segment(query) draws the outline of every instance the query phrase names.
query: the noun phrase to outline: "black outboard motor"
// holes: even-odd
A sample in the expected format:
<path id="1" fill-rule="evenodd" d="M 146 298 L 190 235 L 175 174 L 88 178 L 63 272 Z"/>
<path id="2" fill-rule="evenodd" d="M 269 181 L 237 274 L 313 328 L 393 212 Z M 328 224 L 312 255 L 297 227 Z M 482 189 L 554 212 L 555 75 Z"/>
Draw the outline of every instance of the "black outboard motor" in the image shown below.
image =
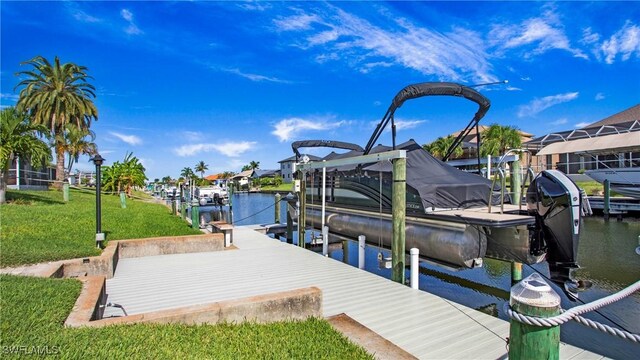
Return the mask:
<path id="1" fill-rule="evenodd" d="M 538 174 L 529 187 L 526 198 L 529 215 L 534 215 L 536 219 L 536 226 L 531 233 L 531 248 L 534 255 L 540 255 L 545 252 L 552 280 L 562 285 L 569 296 L 577 297 L 575 290 L 579 287 L 577 282 L 571 277 L 571 271 L 578 267 L 577 260 L 579 237 L 580 232 L 581 200 L 580 192 L 576 185 L 562 172 L 555 170 L 545 170 Z"/>

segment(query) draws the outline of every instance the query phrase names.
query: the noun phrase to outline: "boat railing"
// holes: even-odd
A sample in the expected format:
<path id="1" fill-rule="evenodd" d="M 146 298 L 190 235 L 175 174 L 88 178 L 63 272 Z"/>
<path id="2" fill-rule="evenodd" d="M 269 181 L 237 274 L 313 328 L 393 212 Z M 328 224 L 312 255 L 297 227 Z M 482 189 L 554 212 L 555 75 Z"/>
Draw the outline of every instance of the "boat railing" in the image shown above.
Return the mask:
<path id="1" fill-rule="evenodd" d="M 496 181 L 499 177 L 500 183 L 500 213 L 504 213 L 504 190 L 506 186 L 506 163 L 505 159 L 510 155 L 518 153 L 524 153 L 528 155 L 528 161 L 525 163 L 530 164 L 524 170 L 524 175 L 521 182 L 518 202 L 519 210 L 520 212 L 522 209 L 522 195 L 524 192 L 526 187 L 527 181 L 532 182 L 536 174 L 531 166 L 531 152 L 526 149 L 510 149 L 502 155 L 496 167 L 495 174 L 493 177 L 491 193 L 488 203 L 488 212 L 491 212 L 492 203 Z M 511 189 L 514 196 L 518 196 L 515 190 Z M 519 176 L 523 174 L 520 172 Z"/>
<path id="2" fill-rule="evenodd" d="M 488 212 L 491 213 L 492 209 L 492 205 L 495 187 L 497 178 L 500 177 L 500 213 L 502 214 L 504 210 L 504 190 L 506 183 L 505 174 L 503 168 L 497 168 L 496 171 L 497 177 L 494 175 L 491 188 L 490 196 L 488 200 Z"/>
<path id="3" fill-rule="evenodd" d="M 521 183 L 521 189 L 520 193 L 522 198 L 522 194 L 525 194 L 525 189 L 527 186 L 527 179 L 530 185 L 531 181 L 532 182 L 535 177 L 535 173 L 532 167 L 528 166 L 525 171 L 524 176 Z M 523 210 L 522 209 L 522 199 L 520 199 L 519 204 L 519 211 Z"/>

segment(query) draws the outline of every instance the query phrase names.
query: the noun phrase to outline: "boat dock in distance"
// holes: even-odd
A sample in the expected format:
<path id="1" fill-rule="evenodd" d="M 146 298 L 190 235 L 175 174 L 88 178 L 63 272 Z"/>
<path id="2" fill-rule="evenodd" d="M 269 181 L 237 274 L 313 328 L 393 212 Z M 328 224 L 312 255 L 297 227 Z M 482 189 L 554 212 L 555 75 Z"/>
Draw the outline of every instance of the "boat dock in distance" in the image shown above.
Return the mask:
<path id="1" fill-rule="evenodd" d="M 329 318 L 344 314 L 369 330 L 392 343 L 392 348 L 399 348 L 396 354 L 383 354 L 361 342 L 377 358 L 401 358 L 403 354 L 426 359 L 495 359 L 508 357 L 507 340 L 509 333 L 509 323 L 505 321 L 423 291 L 414 289 L 296 246 L 284 243 L 255 231 L 255 226 L 235 226 L 234 231 L 234 244 L 237 250 L 128 258 L 120 259 L 113 278 L 107 280 L 106 287 L 109 302 L 121 304 L 129 315 L 142 314 L 154 311 L 242 298 L 314 286 L 322 291 L 322 316 Z M 602 356 L 565 344 L 560 344 L 560 359 L 598 359 Z M 107 312 L 119 309 L 107 309 L 105 317 L 111 315 Z"/>

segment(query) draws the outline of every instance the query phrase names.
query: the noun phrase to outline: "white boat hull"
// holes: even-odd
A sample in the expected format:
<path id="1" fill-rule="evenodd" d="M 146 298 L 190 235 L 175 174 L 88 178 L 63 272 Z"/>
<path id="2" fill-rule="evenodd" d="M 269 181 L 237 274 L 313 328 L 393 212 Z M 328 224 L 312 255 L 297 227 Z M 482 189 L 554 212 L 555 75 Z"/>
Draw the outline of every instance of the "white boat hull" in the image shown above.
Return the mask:
<path id="1" fill-rule="evenodd" d="M 623 195 L 635 198 L 640 198 L 640 167 L 631 167 L 629 168 L 614 168 L 591 170 L 586 171 L 586 174 L 593 179 L 601 183 L 608 179 L 612 190 Z"/>

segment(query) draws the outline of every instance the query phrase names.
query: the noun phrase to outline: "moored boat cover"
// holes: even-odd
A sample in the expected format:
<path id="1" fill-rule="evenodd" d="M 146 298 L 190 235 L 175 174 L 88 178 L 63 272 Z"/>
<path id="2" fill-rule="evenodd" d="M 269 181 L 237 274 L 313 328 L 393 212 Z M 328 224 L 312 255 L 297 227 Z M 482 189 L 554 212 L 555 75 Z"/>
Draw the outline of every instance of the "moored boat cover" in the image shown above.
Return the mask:
<path id="1" fill-rule="evenodd" d="M 435 158 L 414 141 L 414 139 L 397 146 L 397 149 L 407 150 L 407 185 L 418 191 L 425 209 L 436 208 L 464 208 L 486 206 L 490 197 L 492 182 L 480 176 L 459 170 Z M 371 164 L 362 164 L 362 171 L 381 172 L 390 174 L 392 170 L 392 165 L 389 161 Z M 342 166 L 338 168 L 328 169 L 347 173 L 355 170 L 356 166 Z M 371 153 L 390 151 L 390 147 L 379 145 L 372 149 Z M 362 155 L 358 152 L 352 151 L 341 155 L 345 157 Z M 332 158 L 337 158 L 334 154 Z"/>

